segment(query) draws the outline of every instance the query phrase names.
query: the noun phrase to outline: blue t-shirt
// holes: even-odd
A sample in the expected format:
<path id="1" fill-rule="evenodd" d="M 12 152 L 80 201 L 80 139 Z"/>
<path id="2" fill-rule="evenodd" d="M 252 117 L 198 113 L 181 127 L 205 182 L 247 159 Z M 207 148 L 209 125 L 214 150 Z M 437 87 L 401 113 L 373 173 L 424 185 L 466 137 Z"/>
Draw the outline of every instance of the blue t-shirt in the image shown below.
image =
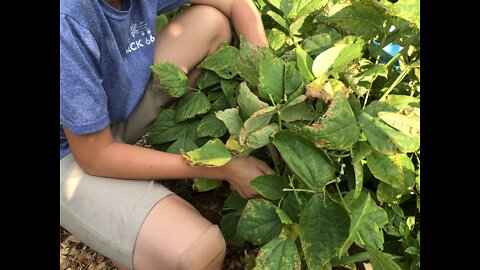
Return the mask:
<path id="1" fill-rule="evenodd" d="M 60 0 L 60 159 L 71 152 L 62 126 L 68 127 L 73 133 L 81 135 L 96 132 L 127 119 L 142 98 L 151 73 L 150 67 L 153 63 L 156 15 L 183 5 L 188 0 L 122 0 L 122 11 L 113 8 L 103 0 Z"/>

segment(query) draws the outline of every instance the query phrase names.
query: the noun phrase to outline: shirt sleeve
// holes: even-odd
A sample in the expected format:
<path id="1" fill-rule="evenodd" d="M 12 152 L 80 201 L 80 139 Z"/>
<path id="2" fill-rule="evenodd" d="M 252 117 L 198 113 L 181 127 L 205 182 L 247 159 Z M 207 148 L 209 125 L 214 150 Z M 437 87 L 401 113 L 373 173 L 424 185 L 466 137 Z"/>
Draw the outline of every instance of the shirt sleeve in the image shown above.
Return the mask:
<path id="1" fill-rule="evenodd" d="M 169 11 L 179 7 L 189 1 L 187 0 L 158 0 L 157 16 L 158 15 L 168 12 Z"/>
<path id="2" fill-rule="evenodd" d="M 66 127 L 76 134 L 86 134 L 99 131 L 109 125 L 109 119 L 107 107 L 107 96 L 102 85 L 102 77 L 100 65 L 100 50 L 96 41 L 91 32 L 87 29 L 68 16 L 60 14 L 60 124 Z"/>

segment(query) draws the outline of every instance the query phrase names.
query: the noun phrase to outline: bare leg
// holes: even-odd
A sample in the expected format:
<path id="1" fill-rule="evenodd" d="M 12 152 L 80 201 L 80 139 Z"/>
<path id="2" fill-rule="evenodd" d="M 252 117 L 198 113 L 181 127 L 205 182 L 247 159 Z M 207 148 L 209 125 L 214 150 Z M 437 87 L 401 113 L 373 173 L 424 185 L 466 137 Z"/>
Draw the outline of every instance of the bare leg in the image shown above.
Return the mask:
<path id="1" fill-rule="evenodd" d="M 196 77 L 200 74 L 200 70 L 196 66 L 208 55 L 217 50 L 221 43 L 231 41 L 231 32 L 228 18 L 219 11 L 211 6 L 201 5 L 193 5 L 186 10 L 167 25 L 157 34 L 154 55 L 154 62 L 167 61 L 174 63 L 189 75 L 190 82 L 191 86 Z"/>
<path id="2" fill-rule="evenodd" d="M 222 263 L 225 255 L 225 243 L 221 234 L 218 230 L 213 233 L 209 233 L 210 228 L 214 228 L 211 223 L 200 215 L 194 208 L 185 201 L 176 195 L 170 195 L 162 200 L 153 208 L 142 226 L 137 239 L 133 256 L 133 264 L 135 270 L 146 270 L 155 269 L 174 270 L 179 269 L 192 270 L 197 269 L 207 270 L 220 269 Z"/>

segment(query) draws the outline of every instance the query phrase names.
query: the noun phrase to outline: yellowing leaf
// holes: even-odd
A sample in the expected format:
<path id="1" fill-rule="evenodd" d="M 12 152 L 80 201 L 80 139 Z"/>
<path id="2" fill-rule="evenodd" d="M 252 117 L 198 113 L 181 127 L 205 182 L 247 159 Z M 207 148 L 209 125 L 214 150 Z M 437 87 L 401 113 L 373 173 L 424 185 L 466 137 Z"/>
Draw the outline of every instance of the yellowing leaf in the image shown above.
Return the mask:
<path id="1" fill-rule="evenodd" d="M 407 135 L 415 137 L 420 139 L 420 117 L 416 115 L 405 115 L 400 113 L 388 112 L 379 112 L 378 114 L 379 118 L 391 126 Z"/>
<path id="2" fill-rule="evenodd" d="M 310 83 L 306 87 L 306 96 L 320 99 L 327 103 L 331 101 L 335 95 L 336 92 L 342 90 L 348 97 L 349 93 L 348 88 L 344 84 L 344 83 L 339 80 L 334 79 L 330 79 L 326 80 L 326 76 L 322 75 Z"/>
<path id="3" fill-rule="evenodd" d="M 328 49 L 317 56 L 313 62 L 312 69 L 312 71 L 315 77 L 318 77 L 326 73 L 328 70 L 333 64 L 342 50 L 348 45 L 346 44 L 340 44 Z"/>
<path id="4" fill-rule="evenodd" d="M 385 102 L 375 100 L 365 107 L 359 117 L 359 124 L 363 126 L 362 130 L 373 149 L 384 154 L 393 154 L 399 152 L 412 152 L 417 151 L 420 145 L 420 140 L 418 138 L 407 135 L 400 131 L 381 121 L 378 121 L 374 118 L 381 118 L 377 115 L 381 112 L 391 112 L 395 113 L 399 110 Z"/>
<path id="5" fill-rule="evenodd" d="M 419 29 L 420 27 L 420 0 L 399 0 L 393 5 L 392 12 L 395 15 L 401 17 L 414 23 Z"/>
<path id="6" fill-rule="evenodd" d="M 278 236 L 282 227 L 282 223 L 275 210 L 276 206 L 272 202 L 262 199 L 253 199 L 248 201 L 245 207 L 238 223 L 237 230 L 238 234 L 256 244 L 264 243 Z"/>
<path id="7" fill-rule="evenodd" d="M 256 264 L 254 270 L 286 270 L 301 269 L 301 260 L 296 246 L 294 241 L 290 239 L 282 239 L 277 237 L 273 239 L 268 243 L 263 246 L 260 250 L 256 259 Z"/>
<path id="8" fill-rule="evenodd" d="M 200 166 L 215 167 L 222 166 L 228 162 L 233 158 L 230 153 L 222 142 L 222 141 L 217 138 L 209 141 L 204 145 L 200 148 L 189 152 L 183 152 L 182 154 L 184 158 L 190 165 L 195 166 Z"/>
<path id="9" fill-rule="evenodd" d="M 249 152 L 247 148 L 241 145 L 237 139 L 232 135 L 231 135 L 229 139 L 227 141 L 225 145 L 230 152 L 236 156 L 243 154 L 248 154 Z"/>

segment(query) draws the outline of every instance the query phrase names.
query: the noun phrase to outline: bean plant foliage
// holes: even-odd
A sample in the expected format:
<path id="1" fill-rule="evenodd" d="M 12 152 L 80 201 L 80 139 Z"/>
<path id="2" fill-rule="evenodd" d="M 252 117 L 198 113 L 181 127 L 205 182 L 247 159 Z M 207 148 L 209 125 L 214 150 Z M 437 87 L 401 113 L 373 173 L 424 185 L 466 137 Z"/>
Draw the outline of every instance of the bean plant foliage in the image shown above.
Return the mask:
<path id="1" fill-rule="evenodd" d="M 380 1 L 374 0 L 256 0 L 255 4 L 261 13 L 270 48 L 253 46 L 237 35 L 231 44 L 225 44 L 197 65 L 204 70 L 196 81 L 196 88 L 189 88 L 186 75 L 175 64 L 160 62 L 151 67 L 160 80 L 160 85 L 170 95 L 178 98 L 176 105 L 161 112 L 152 127 L 148 141 L 155 149 L 182 154 L 191 166 L 222 166 L 233 158 L 249 155 L 265 160 L 277 173 L 259 176 L 250 183 L 263 197 L 244 201 L 234 189 L 224 204 L 225 213 L 221 222 L 221 228 L 228 245 L 241 245 L 245 240 L 260 246 L 254 269 L 330 269 L 341 266 L 348 269 L 356 269 L 355 262 L 370 261 L 374 269 L 420 269 L 420 263 L 420 87 L 419 0 Z M 193 185 L 199 192 L 217 188 L 223 182 L 196 178 Z M 391 43 L 398 44 L 402 49 L 391 58 L 381 49 Z"/>

